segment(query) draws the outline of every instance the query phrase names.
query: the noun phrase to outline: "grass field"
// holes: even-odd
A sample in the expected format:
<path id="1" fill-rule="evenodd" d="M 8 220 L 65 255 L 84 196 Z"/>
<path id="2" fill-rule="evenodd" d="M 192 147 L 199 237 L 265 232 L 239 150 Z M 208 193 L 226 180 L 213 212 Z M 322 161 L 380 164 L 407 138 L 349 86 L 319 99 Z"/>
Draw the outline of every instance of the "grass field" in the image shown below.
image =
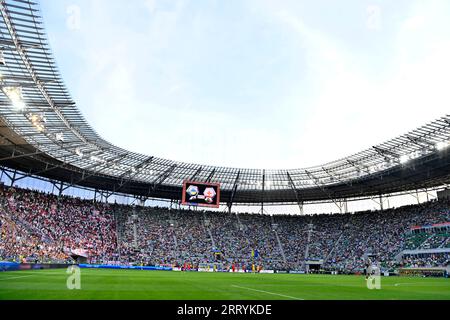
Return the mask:
<path id="1" fill-rule="evenodd" d="M 54 270 L 7 272 L 0 273 L 0 300 L 101 300 L 128 299 L 139 300 L 147 299 L 162 300 L 325 300 L 359 300 L 363 299 L 374 300 L 420 300 L 425 299 L 450 300 L 450 279 L 436 278 L 415 278 L 383 277 L 381 290 L 367 290 L 364 277 L 360 276 L 301 275 L 287 274 L 243 274 L 221 273 L 190 273 L 155 271 L 81 269 L 81 290 L 67 290 L 66 283 L 68 277 L 64 269 Z"/>

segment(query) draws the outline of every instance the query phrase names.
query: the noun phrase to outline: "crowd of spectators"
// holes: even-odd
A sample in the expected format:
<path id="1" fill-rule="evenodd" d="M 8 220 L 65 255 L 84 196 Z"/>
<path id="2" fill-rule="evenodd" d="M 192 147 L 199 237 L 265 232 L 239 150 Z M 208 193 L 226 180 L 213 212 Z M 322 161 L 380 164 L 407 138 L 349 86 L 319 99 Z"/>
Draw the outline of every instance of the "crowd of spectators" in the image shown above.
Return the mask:
<path id="1" fill-rule="evenodd" d="M 2 241 L 0 245 L 0 255 L 4 258 L 14 258 L 15 260 L 48 261 L 58 262 L 70 260 L 71 251 L 84 249 L 93 261 L 105 261 L 116 254 L 116 236 L 114 218 L 109 209 L 109 205 L 64 196 L 58 197 L 52 194 L 47 194 L 34 191 L 2 187 L 0 189 L 0 210 L 2 227 Z"/>
<path id="2" fill-rule="evenodd" d="M 447 222 L 450 221 L 450 205 L 449 201 L 434 201 L 422 204 L 407 206 L 399 208 L 375 212 L 362 212 L 349 216 L 348 222 L 342 230 L 342 237 L 340 241 L 336 241 L 335 249 L 328 259 L 325 264 L 332 268 L 359 271 L 363 270 L 366 256 L 375 256 L 382 266 L 389 268 L 402 265 L 400 253 L 406 248 L 406 240 L 411 232 L 411 228 L 415 226 L 422 226 Z"/>
<path id="3" fill-rule="evenodd" d="M 410 254 L 403 256 L 403 261 L 402 266 L 408 268 L 432 268 L 438 266 L 447 265 L 450 260 L 450 253 L 434 253 L 432 254 L 420 254 L 412 255 Z"/>
<path id="4" fill-rule="evenodd" d="M 374 257 L 386 268 L 408 265 L 445 265 L 448 261 L 448 255 L 412 256 L 398 257 L 402 250 L 411 248 L 427 241 L 427 248 L 439 246 L 444 247 L 449 243 L 448 234 L 424 238 L 420 241 L 411 241 L 411 227 L 450 222 L 450 201 L 436 201 L 394 209 L 346 214 L 302 216 L 219 213 L 176 209 L 105 204 L 81 199 L 0 186 L 0 225 L 1 231 L 0 260 L 70 262 L 71 251 L 79 249 L 86 250 L 91 263 L 107 263 L 153 265 L 181 265 L 188 263 L 195 266 L 214 263 L 223 267 L 247 267 L 253 263 L 267 269 L 305 270 L 307 260 L 320 260 L 324 268 L 344 272 L 359 272 L 363 270 L 368 256 Z"/>

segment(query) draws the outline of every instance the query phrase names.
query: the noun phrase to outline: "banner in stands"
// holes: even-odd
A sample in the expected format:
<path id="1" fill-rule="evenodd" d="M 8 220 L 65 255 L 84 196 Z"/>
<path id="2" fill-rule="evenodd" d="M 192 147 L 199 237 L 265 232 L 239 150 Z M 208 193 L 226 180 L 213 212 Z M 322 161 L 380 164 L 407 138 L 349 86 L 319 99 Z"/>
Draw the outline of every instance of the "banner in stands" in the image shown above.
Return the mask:
<path id="1" fill-rule="evenodd" d="M 123 269 L 144 270 L 151 270 L 156 271 L 154 270 L 163 271 L 172 271 L 172 267 L 158 266 L 129 266 L 109 265 L 103 265 L 83 264 L 79 264 L 80 269 L 81 268 L 85 268 L 106 269 Z"/>
<path id="2" fill-rule="evenodd" d="M 450 227 L 450 222 L 446 222 L 444 223 L 432 224 L 421 226 L 415 226 L 411 227 L 411 230 L 419 230 L 424 229 L 439 228 L 443 228 Z"/>
<path id="3" fill-rule="evenodd" d="M 60 269 L 69 267 L 72 264 L 35 264 L 21 263 L 23 264 L 12 262 L 0 262 L 0 271 L 14 271 L 33 270 L 54 269 Z"/>
<path id="4" fill-rule="evenodd" d="M 274 272 L 274 270 L 262 270 L 258 273 L 265 274 L 273 274 Z"/>
<path id="5" fill-rule="evenodd" d="M 88 252 L 86 251 L 88 250 L 82 249 L 73 249 L 75 250 L 70 250 L 70 253 L 77 256 L 88 258 L 89 256 Z"/>
<path id="6" fill-rule="evenodd" d="M 14 271 L 19 270 L 20 265 L 19 263 L 7 262 L 0 262 L 0 271 Z"/>

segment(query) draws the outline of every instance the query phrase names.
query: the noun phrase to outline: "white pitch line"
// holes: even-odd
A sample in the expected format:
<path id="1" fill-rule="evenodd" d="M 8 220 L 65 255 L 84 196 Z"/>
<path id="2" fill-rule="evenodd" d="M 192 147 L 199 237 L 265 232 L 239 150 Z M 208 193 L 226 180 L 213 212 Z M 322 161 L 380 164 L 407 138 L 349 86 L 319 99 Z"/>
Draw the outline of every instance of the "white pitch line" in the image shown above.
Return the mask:
<path id="1" fill-rule="evenodd" d="M 251 288 L 234 285 L 231 286 L 234 287 L 249 290 L 264 293 L 272 295 L 274 295 L 291 299 L 300 300 L 305 300 L 303 299 L 291 296 L 275 293 L 262 290 L 255 289 Z"/>
<path id="2" fill-rule="evenodd" d="M 7 280 L 17 279 L 22 278 L 31 277 L 35 275 L 26 275 L 24 276 L 12 277 L 4 278 L 0 278 L 0 281 Z"/>
<path id="3" fill-rule="evenodd" d="M 394 285 L 395 287 L 407 285 L 418 286 L 425 286 L 430 284 L 430 283 L 421 283 L 418 282 L 414 283 L 395 283 Z M 430 285 L 436 286 L 443 285 L 440 283 L 431 283 L 432 284 Z M 446 286 L 449 284 L 443 284 Z"/>
<path id="4" fill-rule="evenodd" d="M 397 287 L 401 285 L 412 285 L 410 284 L 414 285 L 419 283 L 395 283 L 394 286 Z"/>

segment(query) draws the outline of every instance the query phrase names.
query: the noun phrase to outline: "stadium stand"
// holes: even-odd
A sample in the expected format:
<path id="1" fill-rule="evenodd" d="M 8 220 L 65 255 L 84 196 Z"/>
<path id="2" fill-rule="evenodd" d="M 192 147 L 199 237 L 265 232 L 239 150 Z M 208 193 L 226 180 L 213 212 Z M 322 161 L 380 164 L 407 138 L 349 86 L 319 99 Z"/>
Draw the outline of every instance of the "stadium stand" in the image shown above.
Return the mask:
<path id="1" fill-rule="evenodd" d="M 4 50 L 0 50 L 3 108 L 0 108 L 1 171 L 11 185 L 25 182 L 28 177 L 51 182 L 61 195 L 72 188 L 82 188 L 101 193 L 101 199 L 116 195 L 173 201 L 177 202 L 182 194 L 185 181 L 214 182 L 220 185 L 220 202 L 231 210 L 233 205 L 298 204 L 302 212 L 303 204 L 380 197 L 379 205 L 382 210 L 384 197 L 407 191 L 432 190 L 442 187 L 450 181 L 450 154 L 449 150 L 450 116 L 446 115 L 408 133 L 341 159 L 311 167 L 290 170 L 243 169 L 203 165 L 165 159 L 126 150 L 107 142 L 88 123 L 69 94 L 60 75 L 41 21 L 42 16 L 37 2 L 1 1 Z M 433 233 L 411 232 L 412 227 L 449 222 L 449 202 L 445 200 L 378 212 L 364 212 L 353 214 L 302 216 L 276 216 L 206 212 L 160 208 L 145 208 L 108 204 L 14 188 L 0 187 L 0 218 L 1 228 L 0 259 L 17 261 L 69 262 L 72 255 L 85 251 L 91 263 L 172 265 L 214 263 L 226 266 L 233 264 L 245 267 L 254 262 L 268 269 L 308 269 L 307 261 L 319 261 L 323 268 L 345 272 L 361 272 L 368 256 L 375 257 L 387 268 L 427 259 L 426 264 L 440 265 L 446 263 L 445 249 L 450 246 L 448 229 Z M 443 196 L 450 194 L 449 189 L 440 190 Z"/>
<path id="2" fill-rule="evenodd" d="M 90 202 L 68 197 L 58 197 L 33 191 L 10 188 L 0 188 L 0 214 L 2 222 L 2 241 L 0 249 L 4 258 L 18 260 L 23 257 L 29 260 L 50 261 L 58 262 L 67 260 L 67 250 L 81 248 L 86 249 L 93 260 L 104 260 L 104 258 L 114 256 L 116 249 L 114 222 L 113 217 L 107 213 L 108 205 Z"/>
<path id="3" fill-rule="evenodd" d="M 74 198 L 2 186 L 0 190 L 0 225 L 1 229 L 0 260 L 18 261 L 70 263 L 70 252 L 80 249 L 88 251 L 89 262 L 98 264 L 111 263 L 131 265 L 173 265 L 180 266 L 187 262 L 194 266 L 207 263 L 216 263 L 227 269 L 232 265 L 248 268 L 253 262 L 267 269 L 288 270 L 305 270 L 305 259 L 323 259 L 323 269 L 344 272 L 362 272 L 367 255 L 375 256 L 384 268 L 391 269 L 400 266 L 446 266 L 449 260 L 449 252 L 434 252 L 429 250 L 449 248 L 450 236 L 446 222 L 450 222 L 450 200 L 444 200 L 381 211 L 350 214 L 320 215 L 308 216 L 237 214 L 107 204 Z M 428 226 L 444 223 L 445 227 L 433 228 Z M 402 250 L 415 250 L 401 256 Z M 258 254 L 252 257 L 251 250 L 257 250 Z M 414 226 L 427 226 L 422 229 Z"/>

